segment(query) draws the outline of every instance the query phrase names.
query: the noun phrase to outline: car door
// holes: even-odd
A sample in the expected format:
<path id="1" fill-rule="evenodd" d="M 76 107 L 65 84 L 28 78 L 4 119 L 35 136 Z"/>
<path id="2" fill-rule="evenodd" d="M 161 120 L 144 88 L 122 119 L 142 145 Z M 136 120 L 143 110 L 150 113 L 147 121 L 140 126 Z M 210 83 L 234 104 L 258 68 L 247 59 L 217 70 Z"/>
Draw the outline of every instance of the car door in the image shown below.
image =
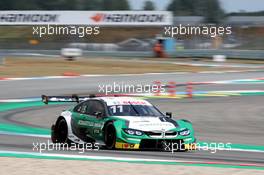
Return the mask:
<path id="1" fill-rule="evenodd" d="M 77 105 L 73 110 L 71 124 L 73 133 L 78 137 L 85 141 L 89 138 L 91 138 L 90 127 L 93 127 L 91 123 L 88 121 L 90 121 L 88 117 L 90 117 L 85 114 L 89 105 L 89 101 L 85 101 Z"/>
<path id="2" fill-rule="evenodd" d="M 88 128 L 90 136 L 96 140 L 101 140 L 103 139 L 102 130 L 104 124 L 104 120 L 106 115 L 106 111 L 105 106 L 103 102 L 99 100 L 91 100 L 89 102 L 85 112 L 87 123 L 88 125 L 89 123 L 89 128 Z M 101 113 L 100 117 L 96 114 Z"/>

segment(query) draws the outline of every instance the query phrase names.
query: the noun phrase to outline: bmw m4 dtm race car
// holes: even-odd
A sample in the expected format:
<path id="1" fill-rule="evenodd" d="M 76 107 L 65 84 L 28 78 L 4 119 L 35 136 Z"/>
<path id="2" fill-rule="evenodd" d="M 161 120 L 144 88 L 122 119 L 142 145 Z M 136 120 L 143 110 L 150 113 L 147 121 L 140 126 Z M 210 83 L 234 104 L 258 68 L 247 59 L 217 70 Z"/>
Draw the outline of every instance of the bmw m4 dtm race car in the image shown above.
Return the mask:
<path id="1" fill-rule="evenodd" d="M 56 122 L 51 127 L 52 131 L 51 138 L 54 143 L 74 143 L 78 144 L 91 143 L 98 143 L 105 146 L 108 149 L 147 149 L 169 151 L 172 149 L 183 150 L 185 151 L 195 149 L 195 143 L 196 141 L 193 128 L 191 122 L 183 119 L 174 120 L 168 112 L 165 115 L 149 102 L 140 98 L 134 97 L 115 96 L 99 97 L 94 96 L 80 97 L 75 95 L 71 96 L 48 96 L 42 95 L 42 101 L 47 104 L 50 102 L 77 102 L 77 105 L 74 106 L 58 115 Z"/>

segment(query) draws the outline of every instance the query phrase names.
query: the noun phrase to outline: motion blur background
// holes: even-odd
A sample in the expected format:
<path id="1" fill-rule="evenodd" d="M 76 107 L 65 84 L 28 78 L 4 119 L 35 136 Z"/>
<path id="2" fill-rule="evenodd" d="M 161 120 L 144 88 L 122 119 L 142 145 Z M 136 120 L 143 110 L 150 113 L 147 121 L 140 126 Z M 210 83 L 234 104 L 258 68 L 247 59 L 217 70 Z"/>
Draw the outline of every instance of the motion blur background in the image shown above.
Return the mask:
<path id="1" fill-rule="evenodd" d="M 225 53 L 235 50 L 264 50 L 264 10 L 264 5 L 262 0 L 236 0 L 232 1 L 222 0 L 148 0 L 60 0 L 22 0 L 18 1 L 12 0 L 0 0 L 0 10 L 95 10 L 167 10 L 173 12 L 173 26 L 184 25 L 198 26 L 202 24 L 213 24 L 219 26 L 232 26 L 232 34 L 224 36 L 213 38 L 209 36 L 193 35 L 176 36 L 174 51 L 179 53 L 173 56 L 184 56 L 190 52 L 194 56 L 208 56 L 200 50 L 211 50 L 215 54 L 220 53 L 216 51 L 225 50 Z M 130 51 L 151 52 L 157 36 L 164 34 L 164 26 L 112 27 L 100 27 L 100 35 L 81 38 L 77 36 L 50 35 L 42 38 L 32 35 L 32 26 L 0 26 L 0 49 L 11 49 L 56 50 L 67 47 L 75 47 L 80 48 L 86 51 Z"/>
<path id="2" fill-rule="evenodd" d="M 18 0 L 0 0 L 0 124 L 0 163 L 1 174 L 31 172 L 36 174 L 36 168 L 40 168 L 40 173 L 65 173 L 66 166 L 65 161 L 61 159 L 59 167 L 57 163 L 47 164 L 47 160 L 27 162 L 14 159 L 1 157 L 17 154 L 19 151 L 36 156 L 36 152 L 32 151 L 32 144 L 37 141 L 46 142 L 49 137 L 51 124 L 57 119 L 57 114 L 73 104 L 51 105 L 45 105 L 40 102 L 40 95 L 69 95 L 73 94 L 84 95 L 101 93 L 99 86 L 112 84 L 116 82 L 131 85 L 150 85 L 154 83 L 167 85 L 168 95 L 164 94 L 158 97 L 152 94 L 145 94 L 150 101 L 163 111 L 172 112 L 174 119 L 184 118 L 194 123 L 195 133 L 198 141 L 209 143 L 227 143 L 232 142 L 234 150 L 220 150 L 213 154 L 207 151 L 202 151 L 172 154 L 168 152 L 134 152 L 103 150 L 96 152 L 89 152 L 83 155 L 98 157 L 101 161 L 103 156 L 118 158 L 133 158 L 163 160 L 163 168 L 156 170 L 157 164 L 139 165 L 134 162 L 127 168 L 120 169 L 124 164 L 109 164 L 112 170 L 104 169 L 105 165 L 98 162 L 92 168 L 90 162 L 84 166 L 78 162 L 67 169 L 67 173 L 86 172 L 91 169 L 93 174 L 116 174 L 130 171 L 134 174 L 143 167 L 148 167 L 145 174 L 171 174 L 164 162 L 174 160 L 187 160 L 189 165 L 181 169 L 177 166 L 173 172 L 188 174 L 197 172 L 201 174 L 231 174 L 228 168 L 217 170 L 215 166 L 210 170 L 203 169 L 204 164 L 200 164 L 197 171 L 192 170 L 189 163 L 199 161 L 220 167 L 217 161 L 234 168 L 235 166 L 264 169 L 263 123 L 264 117 L 263 99 L 264 91 L 263 87 L 264 79 L 263 73 L 264 67 L 264 0 L 258 0 Z M 120 14 L 152 16 L 148 14 L 165 14 L 168 26 L 199 26 L 232 27 L 232 34 L 213 37 L 209 35 L 175 35 L 173 39 L 164 35 L 165 23 L 154 21 L 154 23 L 129 21 L 129 25 L 125 25 L 124 21 L 101 21 L 97 22 L 97 13 L 108 14 L 112 14 L 114 19 L 119 18 Z M 47 26 L 48 22 L 40 23 L 28 19 L 24 21 L 16 18 L 29 13 L 39 17 L 44 13 L 59 16 L 53 25 L 75 24 L 90 25 L 99 25 L 101 34 L 82 37 L 75 35 L 46 35 L 42 37 L 33 34 L 33 27 Z M 154 52 L 159 40 L 168 41 L 169 45 L 169 53 L 163 54 L 172 58 L 156 58 Z M 62 51 L 67 49 L 70 54 L 81 53 L 78 59 L 63 55 Z M 234 174 L 258 174 L 254 171 L 244 173 L 233 168 Z M 78 152 L 70 152 L 70 157 L 77 157 Z M 51 153 L 66 155 L 66 150 L 59 153 L 55 151 Z M 59 10 L 71 10 L 66 12 Z"/>

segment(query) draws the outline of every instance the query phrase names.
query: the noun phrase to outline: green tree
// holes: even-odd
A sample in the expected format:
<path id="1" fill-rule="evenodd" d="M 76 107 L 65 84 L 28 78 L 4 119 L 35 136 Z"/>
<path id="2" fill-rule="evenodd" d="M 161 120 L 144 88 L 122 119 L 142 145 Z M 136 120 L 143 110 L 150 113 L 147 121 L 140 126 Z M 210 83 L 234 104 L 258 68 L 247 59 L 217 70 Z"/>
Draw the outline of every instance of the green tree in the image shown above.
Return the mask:
<path id="1" fill-rule="evenodd" d="M 130 6 L 127 0 L 103 0 L 102 3 L 102 9 L 105 10 L 130 10 Z"/>
<path id="2" fill-rule="evenodd" d="M 40 0 L 36 0 L 37 2 L 38 8 L 42 10 L 75 10 L 78 4 L 78 1 L 76 0 L 44 0 L 46 1 Z"/>
<path id="3" fill-rule="evenodd" d="M 195 4 L 196 4 L 195 0 L 173 0 L 168 6 L 167 8 L 168 10 L 173 12 L 175 14 L 173 15 L 182 16 L 186 16 L 195 15 L 195 7 L 196 9 Z"/>
<path id="4" fill-rule="evenodd" d="M 218 0 L 204 0 L 208 2 L 206 4 L 207 10 L 204 11 L 204 16 L 203 14 L 204 18 L 205 16 L 206 22 L 213 23 L 218 23 L 222 21 L 225 14 Z"/>
<path id="5" fill-rule="evenodd" d="M 128 2 L 128 0 L 0 0 L 0 10 L 130 10 L 130 6 Z"/>
<path id="6" fill-rule="evenodd" d="M 117 8 L 116 10 L 130 10 L 130 6 L 127 0 L 117 0 L 117 5 L 118 3 Z"/>
<path id="7" fill-rule="evenodd" d="M 13 4 L 12 0 L 1 0 L 0 3 L 0 10 L 13 10 Z"/>
<path id="8" fill-rule="evenodd" d="M 155 7 L 152 1 L 148 0 L 146 1 L 145 2 L 143 8 L 143 10 L 155 10 Z"/>
<path id="9" fill-rule="evenodd" d="M 22 0 L 18 1 L 14 0 L 0 0 L 0 10 L 27 10 L 38 9 L 37 6 L 37 2 L 36 4 L 35 0 Z"/>
<path id="10" fill-rule="evenodd" d="M 81 0 L 80 4 L 78 5 L 82 8 L 79 9 L 84 10 L 102 10 L 102 0 Z"/>
<path id="11" fill-rule="evenodd" d="M 224 12 L 218 0 L 198 0 L 200 1 L 194 0 L 174 0 L 168 5 L 167 10 L 171 11 L 175 14 L 173 15 L 182 16 L 204 16 L 207 23 L 218 23 L 222 20 L 224 16 Z"/>

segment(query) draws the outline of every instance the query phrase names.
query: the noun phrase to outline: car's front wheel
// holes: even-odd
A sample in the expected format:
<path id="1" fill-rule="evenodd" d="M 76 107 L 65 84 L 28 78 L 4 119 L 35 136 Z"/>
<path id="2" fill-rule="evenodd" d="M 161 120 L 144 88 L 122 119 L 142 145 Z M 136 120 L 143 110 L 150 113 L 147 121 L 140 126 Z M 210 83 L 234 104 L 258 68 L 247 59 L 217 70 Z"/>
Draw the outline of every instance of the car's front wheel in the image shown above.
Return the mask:
<path id="1" fill-rule="evenodd" d="M 108 123 L 105 128 L 105 140 L 106 148 L 109 149 L 115 149 L 116 139 L 116 132 L 115 128 L 112 123 Z"/>

